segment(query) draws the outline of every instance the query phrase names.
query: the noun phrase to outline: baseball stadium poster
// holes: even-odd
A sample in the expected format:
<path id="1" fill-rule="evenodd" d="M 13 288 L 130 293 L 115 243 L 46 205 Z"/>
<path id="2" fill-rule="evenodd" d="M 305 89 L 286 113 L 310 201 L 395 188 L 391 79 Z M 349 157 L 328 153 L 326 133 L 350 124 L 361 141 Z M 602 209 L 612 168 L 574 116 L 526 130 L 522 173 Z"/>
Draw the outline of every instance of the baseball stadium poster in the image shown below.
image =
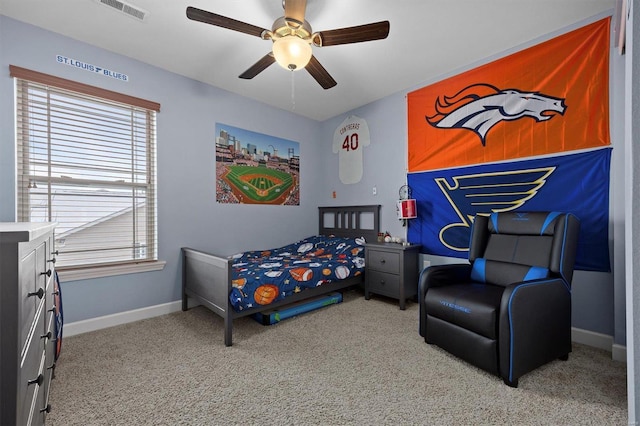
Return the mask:
<path id="1" fill-rule="evenodd" d="M 408 170 L 414 172 L 494 162 L 609 146 L 609 70 L 610 18 L 605 18 L 547 41 L 417 90 L 407 95 L 408 120 Z"/>
<path id="2" fill-rule="evenodd" d="M 215 131 L 216 137 L 216 201 L 220 203 L 235 204 L 290 205 L 299 205 L 300 196 L 299 191 L 300 162 L 299 143 L 219 123 L 216 123 Z"/>

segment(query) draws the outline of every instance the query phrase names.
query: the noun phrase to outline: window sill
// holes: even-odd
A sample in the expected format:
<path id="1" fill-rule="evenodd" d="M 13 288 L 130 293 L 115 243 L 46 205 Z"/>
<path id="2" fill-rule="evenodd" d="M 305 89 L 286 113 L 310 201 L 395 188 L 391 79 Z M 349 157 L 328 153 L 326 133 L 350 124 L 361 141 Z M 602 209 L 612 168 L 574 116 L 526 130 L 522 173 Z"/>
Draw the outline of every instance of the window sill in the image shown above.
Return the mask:
<path id="1" fill-rule="evenodd" d="M 165 261 L 157 261 L 153 262 L 147 262 L 108 266 L 88 267 L 86 268 L 64 270 L 64 267 L 57 270 L 61 282 L 73 281 L 113 276 L 129 274 L 146 272 L 162 270 L 167 262 Z"/>

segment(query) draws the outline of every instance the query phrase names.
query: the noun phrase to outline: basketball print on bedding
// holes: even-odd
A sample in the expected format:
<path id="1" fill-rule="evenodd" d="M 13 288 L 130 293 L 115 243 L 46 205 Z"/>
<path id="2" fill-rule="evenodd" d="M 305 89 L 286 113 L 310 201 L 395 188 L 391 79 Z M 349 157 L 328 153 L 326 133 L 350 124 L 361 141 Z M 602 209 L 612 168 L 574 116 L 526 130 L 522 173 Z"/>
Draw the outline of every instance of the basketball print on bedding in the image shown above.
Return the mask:
<path id="1" fill-rule="evenodd" d="M 266 284 L 259 286 L 256 290 L 254 294 L 254 298 L 256 302 L 261 305 L 266 305 L 272 303 L 279 294 L 279 290 L 277 286 L 273 284 Z"/>

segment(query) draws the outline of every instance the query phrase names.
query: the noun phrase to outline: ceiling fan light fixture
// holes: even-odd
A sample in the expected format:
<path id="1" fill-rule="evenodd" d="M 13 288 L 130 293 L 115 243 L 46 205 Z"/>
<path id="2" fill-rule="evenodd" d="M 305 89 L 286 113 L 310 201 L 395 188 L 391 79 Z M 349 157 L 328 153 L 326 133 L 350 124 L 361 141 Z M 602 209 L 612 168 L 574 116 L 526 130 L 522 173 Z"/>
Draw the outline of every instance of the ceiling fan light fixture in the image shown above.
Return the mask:
<path id="1" fill-rule="evenodd" d="M 297 36 L 293 35 L 289 35 L 276 39 L 273 44 L 273 54 L 278 64 L 284 68 L 293 71 L 303 69 L 310 61 L 312 54 L 312 50 L 311 46 L 308 42 Z"/>

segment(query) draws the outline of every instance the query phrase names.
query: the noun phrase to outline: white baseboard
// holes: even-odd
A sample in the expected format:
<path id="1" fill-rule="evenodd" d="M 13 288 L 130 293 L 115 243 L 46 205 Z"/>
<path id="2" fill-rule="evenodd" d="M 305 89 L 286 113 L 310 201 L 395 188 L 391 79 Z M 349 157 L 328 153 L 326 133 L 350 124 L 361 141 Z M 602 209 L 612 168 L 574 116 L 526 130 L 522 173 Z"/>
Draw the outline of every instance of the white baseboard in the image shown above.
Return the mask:
<path id="1" fill-rule="evenodd" d="M 627 355 L 626 346 L 624 346 L 617 344 L 613 344 L 612 349 L 612 358 L 614 361 L 627 362 Z"/>
<path id="2" fill-rule="evenodd" d="M 104 316 L 70 323 L 65 323 L 63 327 L 63 336 L 67 337 L 75 335 L 98 330 L 119 325 L 163 315 L 181 310 L 182 306 L 181 300 L 167 303 L 128 311 Z"/>
<path id="3" fill-rule="evenodd" d="M 626 347 L 618 344 L 614 344 L 613 340 L 613 336 L 607 335 L 573 327 L 572 328 L 572 341 L 578 343 L 602 349 L 612 353 L 612 359 L 616 361 L 626 362 Z"/>
<path id="4" fill-rule="evenodd" d="M 610 351 L 612 350 L 613 342 L 613 338 L 612 336 L 572 327 L 571 332 L 572 341 L 578 343 Z"/>

